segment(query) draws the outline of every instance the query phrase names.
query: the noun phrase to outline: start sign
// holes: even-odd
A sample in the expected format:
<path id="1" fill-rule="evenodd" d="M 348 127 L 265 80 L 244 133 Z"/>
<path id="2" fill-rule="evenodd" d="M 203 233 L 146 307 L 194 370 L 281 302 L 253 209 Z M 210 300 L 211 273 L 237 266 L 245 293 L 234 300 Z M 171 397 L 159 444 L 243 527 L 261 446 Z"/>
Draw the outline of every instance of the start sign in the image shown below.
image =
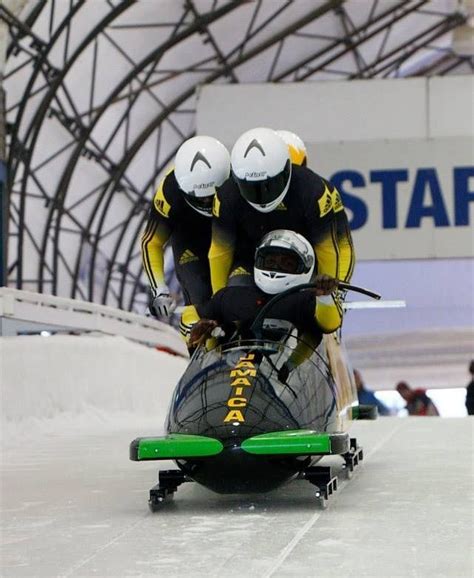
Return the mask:
<path id="1" fill-rule="evenodd" d="M 325 144 L 310 146 L 310 166 L 324 176 L 329 177 L 341 194 L 352 229 L 358 259 L 392 259 L 464 257 L 474 256 L 474 146 L 472 138 L 445 138 L 429 140 Z"/>
<path id="2" fill-rule="evenodd" d="M 433 167 L 416 169 L 411 176 L 409 169 L 396 169 L 374 170 L 369 172 L 370 183 L 378 183 L 382 209 L 381 225 L 383 229 L 395 229 L 399 227 L 412 228 L 421 228 L 423 219 L 430 219 L 434 227 L 465 226 L 471 225 L 469 215 L 469 203 L 474 201 L 474 166 L 454 167 L 452 171 L 452 194 L 443 191 L 437 169 Z M 352 214 L 351 223 L 352 230 L 357 230 L 365 225 L 369 217 L 369 205 L 353 191 L 358 188 L 365 188 L 367 184 L 364 174 L 350 170 L 342 170 L 334 174 L 330 179 L 340 192 L 345 208 Z M 411 183 L 410 198 L 407 212 L 403 219 L 398 210 L 398 187 L 400 183 Z M 447 195 L 452 203 L 453 220 L 451 223 L 447 207 Z"/>

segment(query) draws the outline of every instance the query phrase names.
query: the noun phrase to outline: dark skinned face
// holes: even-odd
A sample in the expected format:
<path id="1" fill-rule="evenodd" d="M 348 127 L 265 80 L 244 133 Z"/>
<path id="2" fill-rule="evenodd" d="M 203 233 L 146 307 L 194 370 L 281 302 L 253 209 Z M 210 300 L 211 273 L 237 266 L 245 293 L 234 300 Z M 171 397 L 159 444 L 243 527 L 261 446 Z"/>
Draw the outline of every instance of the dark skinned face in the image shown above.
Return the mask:
<path id="1" fill-rule="evenodd" d="M 263 265 L 266 270 L 272 271 L 276 271 L 293 274 L 297 272 L 299 261 L 297 257 L 290 254 L 269 254 L 265 257 Z"/>

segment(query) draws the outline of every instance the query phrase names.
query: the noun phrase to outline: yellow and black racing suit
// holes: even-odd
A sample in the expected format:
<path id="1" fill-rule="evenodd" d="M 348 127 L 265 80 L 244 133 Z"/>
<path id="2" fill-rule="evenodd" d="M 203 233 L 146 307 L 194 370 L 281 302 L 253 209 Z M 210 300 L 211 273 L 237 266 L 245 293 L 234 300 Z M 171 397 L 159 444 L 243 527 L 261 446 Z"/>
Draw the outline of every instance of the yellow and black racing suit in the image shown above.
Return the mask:
<path id="1" fill-rule="evenodd" d="M 317 262 L 315 273 L 326 274 L 343 281 L 349 281 L 353 271 L 355 259 L 349 224 L 337 189 L 329 182 L 306 167 L 292 165 L 292 174 L 289 188 L 283 202 L 274 210 L 268 213 L 259 212 L 243 199 L 236 184 L 230 179 L 221 187 L 214 200 L 212 241 L 209 253 L 212 287 L 214 293 L 227 285 L 251 285 L 253 281 L 253 264 L 256 247 L 265 234 L 276 229 L 289 229 L 301 234 L 313 244 Z M 317 298 L 315 315 L 318 325 L 325 334 L 335 331 L 342 323 L 342 305 L 337 295 Z"/>
<path id="2" fill-rule="evenodd" d="M 170 241 L 172 248 L 176 274 L 184 295 L 185 307 L 181 318 L 180 331 L 186 341 L 191 327 L 199 318 L 195 307 L 209 299 L 211 295 L 211 288 L 208 255 L 211 239 L 212 220 L 193 209 L 186 201 L 185 195 L 179 187 L 172 169 L 159 185 L 149 212 L 148 221 L 141 242 L 143 265 L 152 289 L 165 284 L 164 271 L 164 247 Z"/>
<path id="3" fill-rule="evenodd" d="M 229 286 L 218 291 L 209 301 L 198 306 L 197 310 L 201 318 L 214 320 L 224 326 L 237 322 L 244 332 L 249 328 L 262 307 L 268 303 L 274 296 L 263 293 L 257 286 Z M 316 293 L 309 291 L 303 291 L 285 296 L 269 307 L 267 317 L 287 321 L 293 325 L 301 332 L 310 332 L 318 334 L 318 344 L 322 337 L 322 332 L 317 323 L 315 316 Z"/>

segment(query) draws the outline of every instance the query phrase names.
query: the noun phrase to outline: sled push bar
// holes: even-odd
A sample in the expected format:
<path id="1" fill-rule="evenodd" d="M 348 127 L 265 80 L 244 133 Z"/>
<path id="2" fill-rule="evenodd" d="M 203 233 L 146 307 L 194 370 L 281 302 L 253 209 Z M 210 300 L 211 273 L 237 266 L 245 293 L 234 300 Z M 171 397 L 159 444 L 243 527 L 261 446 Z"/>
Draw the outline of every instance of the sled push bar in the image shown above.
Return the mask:
<path id="1" fill-rule="evenodd" d="M 262 322 L 268 310 L 277 302 L 289 295 L 308 289 L 316 289 L 315 283 L 306 283 L 291 288 L 276 295 L 262 307 L 252 324 L 250 330 L 255 331 Z M 381 300 L 381 295 L 367 289 L 340 281 L 339 280 L 338 285 L 339 289 L 361 293 L 370 297 L 376 300 Z"/>
<path id="2" fill-rule="evenodd" d="M 381 295 L 365 288 L 353 285 L 340 281 L 338 283 L 338 288 L 343 290 L 352 291 L 362 294 L 366 295 L 376 300 L 381 300 Z"/>
<path id="3" fill-rule="evenodd" d="M 368 289 L 353 285 L 340 281 L 338 283 L 338 288 L 347 291 L 354 291 L 368 296 L 376 300 L 381 300 L 381 295 Z M 272 305 L 282 297 L 279 296 L 284 296 L 307 289 L 315 289 L 316 287 L 314 283 L 308 283 L 306 284 L 302 284 L 275 296 L 274 298 L 269 301 L 267 305 Z M 405 303 L 400 301 L 398 302 L 393 302 L 395 305 L 386 305 L 383 307 L 404 307 Z M 185 307 L 177 307 L 174 312 L 181 314 Z M 346 309 L 366 308 L 362 306 L 351 307 L 347 305 Z"/>

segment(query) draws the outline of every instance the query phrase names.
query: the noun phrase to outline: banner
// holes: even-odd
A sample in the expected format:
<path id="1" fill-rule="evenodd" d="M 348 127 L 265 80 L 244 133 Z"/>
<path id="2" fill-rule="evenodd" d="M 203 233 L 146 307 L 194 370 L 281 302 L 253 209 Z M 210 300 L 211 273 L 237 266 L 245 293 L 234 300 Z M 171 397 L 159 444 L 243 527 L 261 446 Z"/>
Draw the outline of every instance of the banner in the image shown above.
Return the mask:
<path id="1" fill-rule="evenodd" d="M 474 156 L 473 139 L 466 137 L 423 140 L 379 141 L 348 143 L 308 144 L 309 167 L 329 179 L 340 191 L 351 224 L 358 260 L 474 257 Z"/>

